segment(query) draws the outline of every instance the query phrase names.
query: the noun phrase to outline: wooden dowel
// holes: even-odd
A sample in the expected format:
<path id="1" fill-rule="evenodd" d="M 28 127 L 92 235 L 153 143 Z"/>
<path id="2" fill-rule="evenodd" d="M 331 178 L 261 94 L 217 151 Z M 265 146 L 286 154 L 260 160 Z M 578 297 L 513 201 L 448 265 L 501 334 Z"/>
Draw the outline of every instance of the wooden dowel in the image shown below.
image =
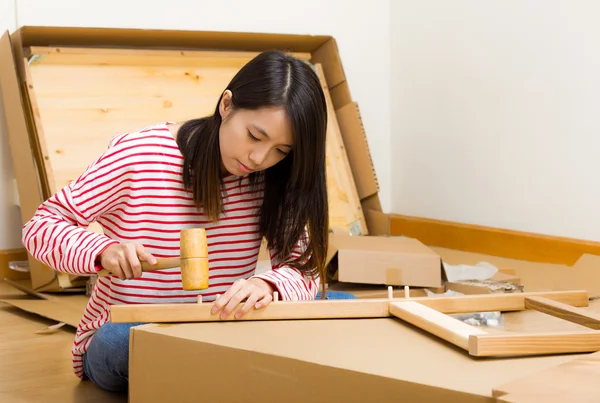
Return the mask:
<path id="1" fill-rule="evenodd" d="M 576 353 L 583 353 L 600 351 L 600 333 L 590 330 L 576 331 L 550 332 L 529 333 L 473 335 L 469 337 L 469 355 L 484 357 L 489 356 L 500 357 Z"/>
<path id="2" fill-rule="evenodd" d="M 585 311 L 579 308 L 563 303 L 546 298 L 532 296 L 525 298 L 525 306 L 527 309 L 531 309 L 575 323 L 596 330 L 600 330 L 600 315 L 596 313 Z"/>

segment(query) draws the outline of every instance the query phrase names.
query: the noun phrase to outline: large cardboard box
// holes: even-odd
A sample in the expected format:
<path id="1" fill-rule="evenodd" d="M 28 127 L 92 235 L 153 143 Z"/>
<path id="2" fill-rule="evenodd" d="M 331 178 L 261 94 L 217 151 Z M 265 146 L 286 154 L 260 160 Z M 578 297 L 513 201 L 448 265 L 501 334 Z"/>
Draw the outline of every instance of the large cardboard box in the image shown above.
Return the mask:
<path id="1" fill-rule="evenodd" d="M 23 223 L 30 219 L 39 205 L 56 190 L 57 185 L 47 178 L 53 173 L 48 161 L 63 158 L 72 158 L 59 149 L 48 149 L 41 140 L 44 122 L 34 101 L 29 98 L 28 91 L 33 89 L 28 66 L 40 60 L 31 58 L 31 47 L 82 48 L 99 48 L 99 54 L 106 48 L 123 48 L 137 50 L 151 50 L 180 51 L 183 56 L 185 51 L 206 50 L 253 52 L 276 48 L 310 55 L 310 63 L 321 64 L 335 114 L 343 140 L 356 189 L 366 221 L 369 235 L 389 235 L 389 216 L 382 211 L 378 195 L 378 185 L 360 115 L 358 105 L 352 99 L 335 39 L 329 36 L 294 35 L 251 33 L 164 30 L 51 27 L 25 26 L 12 33 L 6 32 L 0 42 L 0 84 L 4 105 L 11 150 L 21 206 L 21 216 Z M 35 291 L 60 291 L 78 288 L 84 289 L 87 278 L 60 274 L 29 257 L 32 285 Z M 95 111 L 101 115 L 110 112 L 102 107 Z M 77 118 L 82 111 L 73 111 L 73 118 Z"/>
<path id="2" fill-rule="evenodd" d="M 177 324 L 150 324 L 132 328 L 130 347 L 130 403 L 218 401 L 222 403 L 237 402 L 309 402 L 313 403 L 440 402 L 494 402 L 492 394 L 495 387 L 586 355 L 561 355 L 538 357 L 499 359 L 475 359 L 454 346 L 396 319 L 341 319 L 335 320 L 224 322 Z M 530 319 L 535 312 L 515 313 L 514 327 L 522 326 L 523 317 Z M 546 319 L 539 312 L 537 318 Z M 533 318 L 532 323 L 541 323 Z"/>
<path id="3" fill-rule="evenodd" d="M 342 235 L 330 235 L 329 255 L 332 260 L 336 259 L 331 268 L 336 269 L 333 277 L 339 282 L 382 285 L 425 287 L 442 287 L 443 273 L 441 257 L 431 249 L 415 239 L 404 237 L 365 236 L 361 237 Z"/>

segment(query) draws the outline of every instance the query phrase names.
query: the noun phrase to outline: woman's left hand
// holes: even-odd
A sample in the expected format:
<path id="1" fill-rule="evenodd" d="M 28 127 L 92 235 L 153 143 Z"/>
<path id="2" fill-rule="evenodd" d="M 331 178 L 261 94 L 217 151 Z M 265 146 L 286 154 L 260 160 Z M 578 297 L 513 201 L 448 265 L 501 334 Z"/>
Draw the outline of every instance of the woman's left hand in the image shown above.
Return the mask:
<path id="1" fill-rule="evenodd" d="M 227 318 L 242 301 L 247 300 L 235 314 L 235 318 L 239 319 L 253 308 L 259 309 L 269 305 L 273 298 L 273 287 L 267 282 L 258 278 L 252 278 L 248 280 L 242 279 L 238 280 L 223 294 L 215 301 L 210 314 L 218 314 L 221 310 L 221 319 Z"/>

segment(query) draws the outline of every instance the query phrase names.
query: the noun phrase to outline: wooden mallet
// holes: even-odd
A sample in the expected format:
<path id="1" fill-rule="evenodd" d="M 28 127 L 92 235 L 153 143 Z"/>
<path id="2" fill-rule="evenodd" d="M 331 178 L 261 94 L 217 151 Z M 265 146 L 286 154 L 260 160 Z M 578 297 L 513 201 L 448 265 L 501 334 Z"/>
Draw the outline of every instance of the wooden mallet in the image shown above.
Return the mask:
<path id="1" fill-rule="evenodd" d="M 157 262 L 152 265 L 146 262 L 141 262 L 143 272 L 179 267 L 181 268 L 183 290 L 200 290 L 208 288 L 209 273 L 208 258 L 208 251 L 206 233 L 204 228 L 182 229 L 180 235 L 180 258 L 156 258 Z M 104 269 L 98 272 L 98 276 L 109 276 L 114 275 L 109 271 Z"/>

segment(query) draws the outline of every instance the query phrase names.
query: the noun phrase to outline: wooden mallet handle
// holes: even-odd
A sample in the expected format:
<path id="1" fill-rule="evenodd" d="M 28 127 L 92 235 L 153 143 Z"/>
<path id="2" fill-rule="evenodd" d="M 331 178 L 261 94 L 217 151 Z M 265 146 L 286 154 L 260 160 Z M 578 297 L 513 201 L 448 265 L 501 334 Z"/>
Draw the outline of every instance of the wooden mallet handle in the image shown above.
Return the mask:
<path id="1" fill-rule="evenodd" d="M 151 265 L 146 262 L 141 262 L 143 272 L 179 267 L 181 268 L 182 284 L 184 290 L 200 290 L 208 288 L 209 277 L 208 252 L 206 233 L 205 229 L 201 228 L 181 230 L 180 249 L 180 258 L 157 258 L 157 263 Z M 104 269 L 98 272 L 98 276 L 107 276 L 114 275 L 109 271 Z"/>

